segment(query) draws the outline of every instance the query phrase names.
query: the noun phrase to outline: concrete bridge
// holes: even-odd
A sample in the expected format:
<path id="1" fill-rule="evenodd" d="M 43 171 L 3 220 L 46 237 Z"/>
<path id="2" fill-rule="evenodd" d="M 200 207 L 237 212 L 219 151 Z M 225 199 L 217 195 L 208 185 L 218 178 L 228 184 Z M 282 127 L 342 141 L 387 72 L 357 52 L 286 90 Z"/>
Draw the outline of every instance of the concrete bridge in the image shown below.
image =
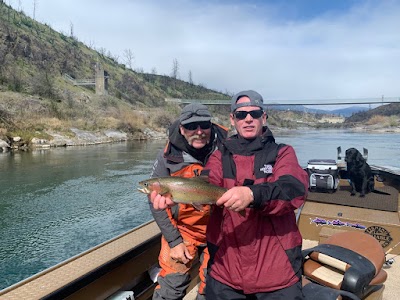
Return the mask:
<path id="1" fill-rule="evenodd" d="M 347 105 L 370 104 L 379 104 L 400 103 L 400 97 L 382 97 L 380 98 L 364 98 L 342 99 L 329 99 L 307 100 L 280 100 L 264 99 L 264 107 L 277 106 L 281 106 L 286 105 L 290 106 L 301 105 L 313 105 L 311 106 L 320 105 Z M 207 105 L 230 105 L 230 99 L 224 100 L 202 99 L 191 99 L 169 98 L 165 98 L 165 101 L 174 103 L 181 104 L 199 103 Z"/>

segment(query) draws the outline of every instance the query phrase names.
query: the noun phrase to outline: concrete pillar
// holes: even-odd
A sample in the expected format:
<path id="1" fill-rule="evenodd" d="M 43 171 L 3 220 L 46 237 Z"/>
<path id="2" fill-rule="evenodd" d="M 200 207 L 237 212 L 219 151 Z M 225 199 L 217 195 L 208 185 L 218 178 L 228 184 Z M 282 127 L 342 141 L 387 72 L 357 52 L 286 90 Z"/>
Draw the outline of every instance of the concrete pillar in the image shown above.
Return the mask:
<path id="1" fill-rule="evenodd" d="M 107 93 L 107 89 L 105 79 L 105 72 L 100 63 L 96 63 L 95 68 L 95 93 L 98 95 L 106 95 Z"/>

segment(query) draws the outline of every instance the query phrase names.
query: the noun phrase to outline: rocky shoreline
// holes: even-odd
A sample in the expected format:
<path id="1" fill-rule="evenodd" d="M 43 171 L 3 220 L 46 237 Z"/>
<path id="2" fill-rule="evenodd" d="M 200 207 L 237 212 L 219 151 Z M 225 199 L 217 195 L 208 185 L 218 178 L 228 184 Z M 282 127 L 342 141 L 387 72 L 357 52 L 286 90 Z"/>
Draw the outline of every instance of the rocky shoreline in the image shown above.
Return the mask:
<path id="1" fill-rule="evenodd" d="M 34 138 L 29 141 L 25 141 L 20 137 L 17 136 L 6 139 L 0 139 L 0 152 L 4 152 L 17 150 L 40 149 L 48 149 L 57 147 L 83 146 L 119 142 L 131 140 L 147 140 L 166 139 L 167 137 L 166 132 L 163 133 L 146 128 L 139 133 L 132 135 L 121 131 L 113 130 L 107 130 L 94 132 L 81 130 L 76 128 L 71 128 L 69 134 L 63 134 L 49 131 L 45 133 L 52 138 L 44 139 Z M 359 126 L 348 129 L 357 132 L 391 133 L 400 133 L 400 127 L 384 127 L 377 125 L 371 125 L 369 126 Z M 277 128 L 274 127 L 270 130 L 279 131 L 291 130 L 293 129 Z M 310 130 L 314 128 L 305 127 L 307 128 L 298 128 L 295 130 Z"/>
<path id="2" fill-rule="evenodd" d="M 17 136 L 9 138 L 6 140 L 0 138 L 0 152 L 5 152 L 18 150 L 39 149 L 48 149 L 58 147 L 83 146 L 109 143 L 120 142 L 131 140 L 148 140 L 165 139 L 167 138 L 166 133 L 162 133 L 146 128 L 141 133 L 134 135 L 130 135 L 124 132 L 115 130 L 107 130 L 94 132 L 86 131 L 71 127 L 69 135 L 49 131 L 45 133 L 52 138 L 46 139 L 34 138 L 29 141 L 25 141 L 20 137 Z"/>

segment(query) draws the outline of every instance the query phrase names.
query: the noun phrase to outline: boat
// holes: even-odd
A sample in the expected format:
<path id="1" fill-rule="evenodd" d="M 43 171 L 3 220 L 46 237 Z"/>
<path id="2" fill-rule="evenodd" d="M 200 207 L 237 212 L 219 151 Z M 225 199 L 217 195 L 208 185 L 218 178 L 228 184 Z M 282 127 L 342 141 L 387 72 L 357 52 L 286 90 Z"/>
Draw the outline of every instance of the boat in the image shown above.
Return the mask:
<path id="1" fill-rule="evenodd" d="M 161 234 L 155 222 L 151 221 L 114 238 L 0 291 L 0 299 L 65 299 L 72 300 L 77 299 L 140 300 L 151 299 L 156 282 L 157 265 Z M 382 267 L 398 267 L 390 257 L 400 255 L 400 223 L 399 219 L 400 197 L 400 169 L 370 165 L 375 177 L 375 186 L 377 190 L 385 191 L 388 195 L 369 193 L 363 198 L 350 195 L 346 165 L 339 152 L 335 164 L 339 180 L 333 192 L 311 191 L 303 207 L 297 210 L 298 225 L 302 234 L 305 246 L 312 246 L 328 244 L 338 236 L 347 234 L 351 237 L 358 234 L 373 236 L 372 240 L 379 245 Z M 375 300 L 384 299 L 385 282 L 384 278 L 362 299 Z M 199 279 L 196 274 L 198 263 L 193 265 L 192 280 L 185 300 L 195 299 L 196 289 Z M 356 245 L 364 245 L 356 238 L 351 238 Z M 307 285 L 311 282 L 306 279 L 303 283 Z"/>

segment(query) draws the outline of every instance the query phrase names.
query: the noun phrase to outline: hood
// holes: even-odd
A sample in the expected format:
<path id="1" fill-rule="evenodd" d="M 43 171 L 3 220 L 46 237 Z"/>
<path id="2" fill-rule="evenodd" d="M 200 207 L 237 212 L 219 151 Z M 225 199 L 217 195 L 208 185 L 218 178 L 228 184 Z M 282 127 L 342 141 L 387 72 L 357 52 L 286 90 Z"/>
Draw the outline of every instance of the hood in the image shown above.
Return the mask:
<path id="1" fill-rule="evenodd" d="M 223 142 L 223 144 L 230 152 L 239 154 L 240 155 L 251 155 L 263 148 L 266 143 L 275 143 L 275 140 L 272 133 L 268 127 L 264 126 L 262 135 L 253 139 L 246 139 L 236 134 L 230 137 Z"/>

